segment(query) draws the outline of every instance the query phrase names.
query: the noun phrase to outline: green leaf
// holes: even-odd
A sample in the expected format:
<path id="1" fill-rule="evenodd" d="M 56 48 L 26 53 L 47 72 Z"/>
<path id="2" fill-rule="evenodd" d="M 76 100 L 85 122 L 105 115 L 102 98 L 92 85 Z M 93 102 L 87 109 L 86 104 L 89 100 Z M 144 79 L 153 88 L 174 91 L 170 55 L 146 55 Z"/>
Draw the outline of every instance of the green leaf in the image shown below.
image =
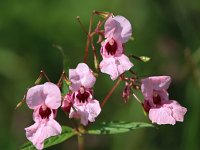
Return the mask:
<path id="1" fill-rule="evenodd" d="M 45 148 L 61 143 L 72 137 L 74 134 L 75 136 L 75 133 L 72 128 L 66 126 L 62 126 L 62 133 L 60 135 L 51 137 L 45 140 L 44 147 Z M 23 150 L 36 150 L 35 146 L 30 142 L 28 142 L 23 145 L 22 146 L 20 149 Z"/>
<path id="2" fill-rule="evenodd" d="M 64 81 L 63 80 L 62 89 L 62 95 L 66 95 L 69 91 L 69 85 Z"/>
<path id="3" fill-rule="evenodd" d="M 95 126 L 91 126 L 91 129 L 90 127 L 87 133 L 90 134 L 117 134 L 122 133 L 129 132 L 135 129 L 143 128 L 148 127 L 155 127 L 151 124 L 138 122 L 132 122 L 116 121 L 113 121 L 109 122 L 104 122 L 100 124 Z"/>

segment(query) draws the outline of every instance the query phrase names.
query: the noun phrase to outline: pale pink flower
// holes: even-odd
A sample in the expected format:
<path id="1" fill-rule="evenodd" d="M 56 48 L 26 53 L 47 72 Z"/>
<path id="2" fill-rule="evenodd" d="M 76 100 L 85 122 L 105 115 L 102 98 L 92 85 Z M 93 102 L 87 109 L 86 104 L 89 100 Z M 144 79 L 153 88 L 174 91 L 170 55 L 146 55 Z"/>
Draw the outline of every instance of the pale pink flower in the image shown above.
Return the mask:
<path id="1" fill-rule="evenodd" d="M 94 77 L 92 70 L 86 65 L 88 64 L 83 63 L 79 63 L 77 67 L 75 68 L 77 69 L 69 69 L 69 80 L 71 81 L 70 90 L 74 91 L 78 91 L 81 86 L 85 86 L 83 87 L 90 89 L 88 88 L 92 88 L 96 81 L 95 75 Z"/>
<path id="2" fill-rule="evenodd" d="M 44 144 L 44 140 L 52 136 L 53 136 L 57 135 L 61 133 L 61 127 L 58 122 L 54 120 L 58 107 L 60 107 L 61 103 L 61 94 L 59 89 L 55 84 L 48 82 L 45 83 L 41 85 L 37 85 L 33 87 L 28 90 L 26 98 L 26 102 L 29 108 L 34 110 L 33 117 L 33 119 L 35 122 L 32 126 L 25 128 L 26 134 L 27 139 L 30 140 L 37 149 L 43 149 Z"/>
<path id="3" fill-rule="evenodd" d="M 94 122 L 96 117 L 100 114 L 101 110 L 100 106 L 99 101 L 95 100 L 91 94 L 90 91 L 87 91 L 82 88 L 79 90 L 81 91 L 75 92 L 73 96 L 74 100 L 73 109 L 72 107 L 69 114 L 69 118 L 76 118 L 80 119 L 81 124 L 82 124 L 86 126 L 88 123 L 89 122 Z"/>
<path id="4" fill-rule="evenodd" d="M 187 112 L 187 109 L 186 108 L 181 106 L 179 103 L 174 100 L 169 100 L 169 98 L 167 90 L 170 84 L 171 80 L 172 79 L 168 76 L 157 76 L 153 77 L 149 77 L 144 79 L 142 79 L 142 82 L 141 89 L 144 96 L 144 103 L 143 105 L 146 112 L 149 113 L 149 117 L 152 122 L 152 123 L 163 124 L 170 124 L 174 125 L 176 122 L 177 121 L 183 122 L 185 113 Z"/>
<path id="5" fill-rule="evenodd" d="M 133 65 L 130 61 L 128 57 L 125 55 L 124 54 L 124 50 L 123 43 L 127 42 L 130 38 L 132 34 L 132 28 L 130 23 L 127 19 L 122 16 L 110 16 L 105 23 L 105 37 L 106 39 L 100 44 L 102 45 L 101 50 L 101 54 L 103 58 L 103 59 L 100 64 L 100 68 L 101 72 L 105 73 L 110 75 L 112 80 L 114 80 L 120 75 L 126 71 L 128 71 Z"/>
<path id="6" fill-rule="evenodd" d="M 66 95 L 62 105 L 63 108 L 70 107 L 69 116 L 69 118 L 76 118 L 80 119 L 81 124 L 85 125 L 85 127 L 88 123 L 89 122 L 94 122 L 96 117 L 98 116 L 101 111 L 100 105 L 98 101 L 94 99 L 93 98 L 93 93 L 92 88 L 95 83 L 96 79 L 92 72 L 92 71 L 86 64 L 82 63 L 79 63 L 76 69 L 70 69 L 69 74 L 69 78 L 71 82 L 70 88 L 72 92 L 73 93 Z"/>

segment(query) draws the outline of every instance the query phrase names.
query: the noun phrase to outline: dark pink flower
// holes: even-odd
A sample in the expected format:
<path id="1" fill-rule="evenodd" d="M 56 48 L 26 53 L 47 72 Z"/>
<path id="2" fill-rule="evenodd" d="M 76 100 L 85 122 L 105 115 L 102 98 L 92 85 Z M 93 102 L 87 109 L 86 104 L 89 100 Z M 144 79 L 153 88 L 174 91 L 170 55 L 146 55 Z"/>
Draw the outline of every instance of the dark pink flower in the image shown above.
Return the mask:
<path id="1" fill-rule="evenodd" d="M 29 108 L 34 110 L 33 117 L 33 119 L 35 122 L 32 126 L 25 128 L 26 134 L 27 139 L 30 140 L 37 149 L 43 149 L 43 144 L 45 139 L 49 138 L 49 137 L 57 135 L 61 133 L 61 127 L 58 122 L 54 119 L 56 116 L 56 112 L 58 108 L 61 104 L 61 94 L 59 88 L 54 84 L 49 82 L 45 82 L 47 83 L 41 85 L 37 85 L 33 87 L 28 90 L 26 98 L 26 102 Z"/>
<path id="2" fill-rule="evenodd" d="M 185 113 L 187 112 L 187 109 L 186 108 L 181 106 L 179 103 L 174 100 L 169 100 L 169 98 L 167 90 L 170 84 L 171 80 L 172 79 L 168 76 L 156 76 L 154 77 L 150 77 L 143 79 L 142 78 L 142 82 L 141 89 L 144 96 L 144 102 L 143 106 L 145 111 L 148 113 L 149 113 L 149 117 L 152 122 L 152 123 L 163 124 L 170 124 L 174 125 L 176 122 L 177 121 L 183 122 Z"/>
<path id="3" fill-rule="evenodd" d="M 133 65 L 130 61 L 128 57 L 125 55 L 124 54 L 124 50 L 123 43 L 127 42 L 130 38 L 132 34 L 132 28 L 130 23 L 127 19 L 122 16 L 110 16 L 105 23 L 105 37 L 106 39 L 100 44 L 102 45 L 101 50 L 101 54 L 103 58 L 102 62 L 100 64 L 100 68 L 101 72 L 106 73 L 110 75 L 112 80 L 114 80 L 120 75 L 131 68 Z"/>
<path id="4" fill-rule="evenodd" d="M 73 101 L 72 94 L 71 93 L 67 93 L 69 94 L 65 94 L 67 95 L 65 96 L 63 101 L 61 107 L 63 111 L 69 113 L 71 108 L 72 107 L 74 102 Z"/>

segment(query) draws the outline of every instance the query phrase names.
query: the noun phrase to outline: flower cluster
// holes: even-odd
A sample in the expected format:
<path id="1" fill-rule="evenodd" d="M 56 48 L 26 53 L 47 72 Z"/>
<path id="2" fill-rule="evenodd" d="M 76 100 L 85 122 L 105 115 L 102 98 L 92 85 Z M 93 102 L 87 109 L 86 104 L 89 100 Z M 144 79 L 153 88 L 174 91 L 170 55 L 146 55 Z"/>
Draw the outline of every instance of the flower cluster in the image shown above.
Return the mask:
<path id="1" fill-rule="evenodd" d="M 96 59 L 97 57 L 92 38 L 95 35 L 103 36 L 105 40 L 100 40 L 101 44 L 100 54 L 103 59 L 100 63 L 98 68 L 103 73 L 109 74 L 112 80 L 119 79 L 100 105 L 99 101 L 94 98 L 94 94 L 93 87 L 96 81 L 96 74 L 89 68 L 84 58 L 84 63 L 79 63 L 75 69 L 69 69 L 69 78 L 66 77 L 65 73 L 61 75 L 61 77 L 57 85 L 50 82 L 50 81 L 43 84 L 37 85 L 29 89 L 25 96 L 28 107 L 34 110 L 33 115 L 34 124 L 29 127 L 25 128 L 27 139 L 32 142 L 37 149 L 43 149 L 45 139 L 61 134 L 62 129 L 59 123 L 55 119 L 57 114 L 57 110 L 60 106 L 67 115 L 69 119 L 73 119 L 84 126 L 86 126 L 91 122 L 95 122 L 96 117 L 99 115 L 103 106 L 120 82 L 124 80 L 125 86 L 122 96 L 126 103 L 132 94 L 135 97 L 141 105 L 144 110 L 149 116 L 150 120 L 154 123 L 161 125 L 162 124 L 170 124 L 174 125 L 177 121 L 182 122 L 187 109 L 181 106 L 177 101 L 169 99 L 168 89 L 172 78 L 168 76 L 158 76 L 143 78 L 139 78 L 136 73 L 131 70 L 133 64 L 125 54 L 124 44 L 132 37 L 132 28 L 130 22 L 122 16 L 114 16 L 112 13 L 96 12 L 97 15 L 101 14 L 105 15 L 105 22 L 103 32 L 101 29 L 102 22 L 100 21 L 94 31 L 88 33 L 88 36 L 86 50 L 86 57 L 88 52 L 88 43 L 92 42 L 93 51 Z M 61 86 L 66 80 L 69 88 L 68 93 L 62 93 Z M 145 100 L 141 101 L 134 93 L 135 90 L 141 90 Z M 125 72 L 130 72 L 131 76 L 126 76 Z M 133 56 L 142 61 L 141 57 Z M 45 75 L 45 77 L 49 78 Z"/>

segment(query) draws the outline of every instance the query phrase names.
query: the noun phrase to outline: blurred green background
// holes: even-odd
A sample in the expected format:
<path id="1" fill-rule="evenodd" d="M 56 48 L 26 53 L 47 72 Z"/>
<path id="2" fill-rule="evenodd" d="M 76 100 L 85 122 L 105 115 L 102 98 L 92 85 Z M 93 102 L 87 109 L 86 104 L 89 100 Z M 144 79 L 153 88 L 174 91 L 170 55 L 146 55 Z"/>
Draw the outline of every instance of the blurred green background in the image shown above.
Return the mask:
<path id="1" fill-rule="evenodd" d="M 154 60 L 149 63 L 143 63 L 132 60 L 135 65 L 133 69 L 141 76 L 156 75 L 168 75 L 172 76 L 173 81 L 170 87 L 170 98 L 177 100 L 188 109 L 184 123 L 178 123 L 174 126 L 160 126 L 156 129 L 142 129 L 119 135 L 105 136 L 86 136 L 86 149 L 91 150 L 93 149 L 118 150 L 200 150 L 200 107 L 200 29 L 200 0 L 194 0 L 103 0 L 11 0 L 0 0 L 0 81 L 1 85 L 0 96 L 0 149 L 5 150 L 11 150 L 18 149 L 26 141 L 24 128 L 32 124 L 32 111 L 28 109 L 25 105 L 18 110 L 14 110 L 16 105 L 22 98 L 27 88 L 32 86 L 38 75 L 40 70 L 44 69 L 53 82 L 57 82 L 62 71 L 62 57 L 60 53 L 56 48 L 52 47 L 53 44 L 58 44 L 63 47 L 70 68 L 76 67 L 77 63 L 83 61 L 83 57 L 86 38 L 75 18 L 79 15 L 84 25 L 88 27 L 90 15 L 92 10 L 107 11 L 124 16 L 129 19 L 132 24 L 135 41 L 129 41 L 126 45 L 126 50 L 128 54 L 143 55 L 149 56 Z M 138 103 L 132 98 L 125 104 L 119 95 L 122 91 L 124 85 L 122 83 L 117 89 L 109 101 L 105 106 L 100 116 L 98 117 L 97 122 L 113 120 L 138 121 L 151 122 L 144 115 Z M 100 74 L 95 87 L 95 97 L 101 102 L 114 83 L 110 80 L 109 76 Z M 54 146 L 48 149 L 72 150 L 77 150 L 77 139 L 75 137 L 59 145 Z M 69 121 L 64 115 L 62 111 L 58 112 L 58 120 L 63 124 L 70 125 Z M 90 67 L 94 68 L 92 57 L 90 54 Z"/>

